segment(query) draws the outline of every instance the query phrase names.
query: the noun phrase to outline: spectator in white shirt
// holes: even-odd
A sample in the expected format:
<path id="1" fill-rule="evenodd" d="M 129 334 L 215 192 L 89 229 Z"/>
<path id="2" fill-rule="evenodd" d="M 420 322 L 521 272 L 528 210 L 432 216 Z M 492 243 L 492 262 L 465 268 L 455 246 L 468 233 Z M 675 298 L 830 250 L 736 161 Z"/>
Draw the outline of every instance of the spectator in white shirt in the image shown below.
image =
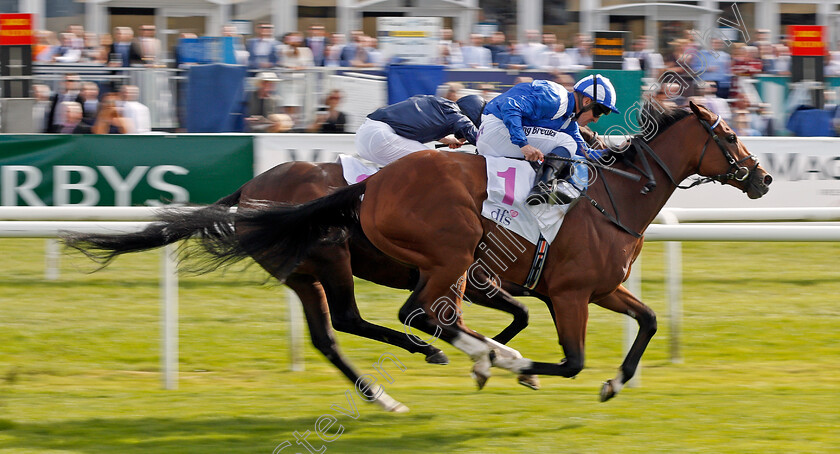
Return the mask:
<path id="1" fill-rule="evenodd" d="M 548 52 L 547 65 L 546 69 L 554 71 L 565 71 L 570 70 L 573 64 L 571 56 L 566 51 L 564 43 L 555 43 L 552 51 Z"/>
<path id="2" fill-rule="evenodd" d="M 386 62 L 385 63 L 385 58 L 381 51 L 378 48 L 378 40 L 373 37 L 366 37 L 365 44 L 365 48 L 367 52 L 368 58 L 368 65 L 372 67 L 384 67 Z"/>
<path id="3" fill-rule="evenodd" d="M 338 33 L 333 33 L 330 38 L 330 43 L 326 50 L 324 66 L 331 67 L 336 67 L 341 66 L 341 55 L 345 45 L 345 38 L 344 34 Z"/>
<path id="4" fill-rule="evenodd" d="M 33 107 L 33 117 L 34 133 L 40 133 L 47 132 L 50 125 L 48 125 L 49 114 L 51 105 L 50 96 L 51 95 L 49 86 L 41 84 L 33 84 L 32 89 L 33 97 L 36 101 Z"/>
<path id="5" fill-rule="evenodd" d="M 463 59 L 461 49 L 459 43 L 452 40 L 453 34 L 452 30 L 448 28 L 441 29 L 441 39 L 439 43 L 440 46 L 441 64 L 451 68 L 463 68 Z"/>
<path id="6" fill-rule="evenodd" d="M 157 65 L 161 59 L 161 41 L 155 36 L 156 30 L 155 25 L 146 24 L 140 26 L 140 36 L 138 39 L 139 46 L 143 62 L 147 65 Z"/>
<path id="7" fill-rule="evenodd" d="M 490 50 L 484 47 L 484 37 L 479 34 L 471 34 L 470 39 L 471 45 L 462 47 L 461 52 L 464 65 L 469 68 L 488 68 L 492 67 L 492 55 Z"/>
<path id="8" fill-rule="evenodd" d="M 541 58 L 546 48 L 546 46 L 540 42 L 540 34 L 538 30 L 526 30 L 526 43 L 520 46 L 520 52 L 529 68 L 540 68 Z"/>
<path id="9" fill-rule="evenodd" d="M 61 44 L 54 57 L 54 61 L 62 63 L 76 63 L 81 60 L 82 52 L 80 49 L 75 46 L 75 35 L 71 33 L 62 33 L 60 36 Z"/>
<path id="10" fill-rule="evenodd" d="M 593 63 L 591 52 L 591 39 L 587 34 L 579 33 L 574 37 L 575 48 L 567 49 L 567 53 L 572 57 L 573 64 L 582 66 L 583 67 L 591 67 Z"/>
<path id="11" fill-rule="evenodd" d="M 123 117 L 128 120 L 127 133 L 144 134 L 151 132 L 150 109 L 138 101 L 139 95 L 139 90 L 137 86 L 131 85 L 124 85 L 121 90 Z"/>

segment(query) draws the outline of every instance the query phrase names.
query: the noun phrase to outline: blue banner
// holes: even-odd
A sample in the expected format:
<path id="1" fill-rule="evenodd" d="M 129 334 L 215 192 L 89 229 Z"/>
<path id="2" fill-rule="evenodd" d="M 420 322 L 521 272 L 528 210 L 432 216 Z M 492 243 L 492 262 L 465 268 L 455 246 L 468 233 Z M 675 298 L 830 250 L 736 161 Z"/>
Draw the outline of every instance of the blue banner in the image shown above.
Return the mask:
<path id="1" fill-rule="evenodd" d="M 445 82 L 444 66 L 422 65 L 390 65 L 387 69 L 388 104 L 393 104 L 404 100 L 415 95 L 434 95 L 438 86 Z"/>
<path id="2" fill-rule="evenodd" d="M 187 132 L 194 133 L 241 132 L 242 114 L 244 99 L 244 82 L 246 75 L 246 67 L 238 65 L 211 64 L 213 65 L 199 65 L 190 67 L 188 75 L 186 119 Z"/>

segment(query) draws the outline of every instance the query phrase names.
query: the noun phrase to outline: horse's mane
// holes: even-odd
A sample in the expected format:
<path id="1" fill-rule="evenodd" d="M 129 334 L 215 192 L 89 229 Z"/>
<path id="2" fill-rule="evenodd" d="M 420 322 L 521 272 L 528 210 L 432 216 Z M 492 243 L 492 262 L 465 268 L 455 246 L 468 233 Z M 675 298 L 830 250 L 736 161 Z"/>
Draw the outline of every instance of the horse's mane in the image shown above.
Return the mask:
<path id="1" fill-rule="evenodd" d="M 643 115 L 646 117 L 644 122 L 639 118 L 639 124 L 647 126 L 650 125 L 650 129 L 656 132 L 648 138 L 644 132 L 636 135 L 636 138 L 643 139 L 649 142 L 661 134 L 676 123 L 692 114 L 690 110 L 679 108 L 671 108 L 661 111 L 653 107 L 652 104 L 645 103 L 639 113 L 639 117 Z"/>
<path id="2" fill-rule="evenodd" d="M 651 104 L 645 103 L 639 113 L 638 123 L 644 126 L 644 132 L 634 135 L 633 140 L 643 140 L 646 142 L 650 142 L 663 133 L 669 128 L 678 122 L 692 114 L 691 110 L 679 108 L 671 108 L 660 111 Z M 620 160 L 631 162 L 635 161 L 636 151 L 635 147 L 631 146 L 622 152 L 611 153 Z M 649 131 L 653 131 L 652 136 Z M 644 114 L 644 120 L 641 118 Z"/>

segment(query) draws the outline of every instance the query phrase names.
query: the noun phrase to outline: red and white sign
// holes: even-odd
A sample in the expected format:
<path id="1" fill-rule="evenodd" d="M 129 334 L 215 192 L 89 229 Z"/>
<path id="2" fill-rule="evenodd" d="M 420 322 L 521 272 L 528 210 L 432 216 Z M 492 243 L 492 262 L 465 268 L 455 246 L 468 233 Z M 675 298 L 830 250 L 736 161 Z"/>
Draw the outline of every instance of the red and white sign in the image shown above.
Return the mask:
<path id="1" fill-rule="evenodd" d="M 787 28 L 791 42 L 791 55 L 796 56 L 826 56 L 825 26 L 818 26 L 792 25 Z"/>
<path id="2" fill-rule="evenodd" d="M 30 45 L 34 44 L 34 39 L 32 30 L 33 26 L 33 14 L 0 14 L 0 45 Z"/>

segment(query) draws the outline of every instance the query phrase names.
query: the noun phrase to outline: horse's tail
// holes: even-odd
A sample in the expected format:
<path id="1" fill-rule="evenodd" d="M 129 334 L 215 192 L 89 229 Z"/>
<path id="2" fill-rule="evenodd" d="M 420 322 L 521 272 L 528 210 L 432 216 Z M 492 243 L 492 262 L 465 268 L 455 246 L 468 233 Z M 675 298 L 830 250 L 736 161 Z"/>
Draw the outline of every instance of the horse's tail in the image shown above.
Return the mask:
<path id="1" fill-rule="evenodd" d="M 311 250 L 320 243 L 327 242 L 339 243 L 346 240 L 349 230 L 358 224 L 361 198 L 366 189 L 365 181 L 340 189 L 329 195 L 297 206 L 279 206 L 256 209 L 241 210 L 235 215 L 239 242 L 230 245 L 229 251 L 239 256 L 252 256 L 278 279 L 282 281 L 306 258 Z"/>
<path id="2" fill-rule="evenodd" d="M 117 234 L 93 234 L 66 232 L 61 235 L 62 240 L 66 246 L 79 251 L 104 267 L 118 256 L 127 253 L 150 250 L 196 236 L 204 248 L 213 248 L 217 245 L 229 243 L 228 237 L 234 236 L 233 221 L 233 214 L 229 212 L 231 207 L 239 201 L 241 189 L 223 198 L 211 205 L 199 209 L 181 208 L 164 208 L 157 216 L 157 221 L 137 233 Z M 217 267 L 220 262 L 201 270 L 208 271 Z"/>

